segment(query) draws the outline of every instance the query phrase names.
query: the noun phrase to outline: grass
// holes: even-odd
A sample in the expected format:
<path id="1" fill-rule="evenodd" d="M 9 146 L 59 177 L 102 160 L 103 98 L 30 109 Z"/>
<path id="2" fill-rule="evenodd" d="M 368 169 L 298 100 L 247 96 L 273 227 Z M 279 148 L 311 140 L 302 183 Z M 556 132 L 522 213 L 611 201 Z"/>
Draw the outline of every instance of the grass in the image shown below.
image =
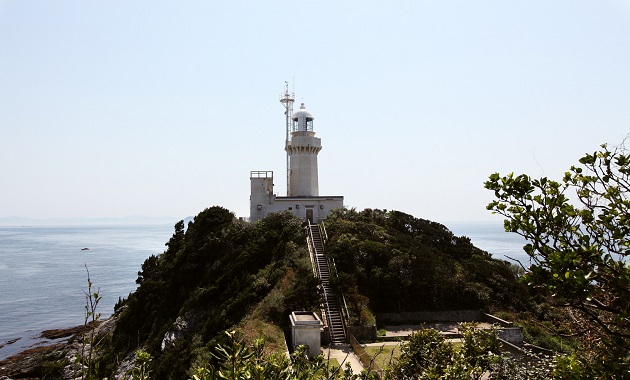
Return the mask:
<path id="1" fill-rule="evenodd" d="M 396 344 L 397 345 L 372 346 L 368 346 L 364 347 L 367 353 L 370 357 L 374 358 L 375 363 L 382 369 L 384 369 L 390 365 L 390 359 L 392 363 L 400 356 L 401 352 L 400 345 Z M 382 346 L 382 352 L 380 351 Z"/>
<path id="2" fill-rule="evenodd" d="M 327 367 L 328 365 L 328 370 L 332 372 L 333 368 L 337 368 L 341 367 L 339 361 L 335 358 L 331 358 L 328 360 Z M 338 372 L 335 377 L 335 379 L 342 379 L 343 377 L 343 372 L 344 374 L 343 368 L 338 371 Z M 318 372 L 319 375 L 324 375 L 326 374 L 324 370 L 325 369 L 323 369 Z M 326 365 L 326 358 L 324 358 L 324 362 Z"/>
<path id="3" fill-rule="evenodd" d="M 330 360 L 328 360 L 328 365 L 330 368 L 335 367 L 340 367 L 340 365 L 339 361 L 335 358 L 330 358 Z"/>
<path id="4" fill-rule="evenodd" d="M 384 369 L 397 360 L 401 354 L 401 343 L 394 345 L 377 345 L 365 346 L 366 353 L 372 358 L 374 358 L 374 362 L 382 369 Z M 457 347 L 461 347 L 462 343 L 461 341 L 453 341 L 450 343 Z"/>
<path id="5" fill-rule="evenodd" d="M 250 315 L 243 320 L 240 325 L 240 331 L 242 332 L 245 343 L 252 344 L 255 339 L 262 338 L 265 342 L 265 353 L 268 355 L 278 352 L 283 352 L 287 350 L 284 334 L 281 328 L 272 323 L 267 322 Z"/>

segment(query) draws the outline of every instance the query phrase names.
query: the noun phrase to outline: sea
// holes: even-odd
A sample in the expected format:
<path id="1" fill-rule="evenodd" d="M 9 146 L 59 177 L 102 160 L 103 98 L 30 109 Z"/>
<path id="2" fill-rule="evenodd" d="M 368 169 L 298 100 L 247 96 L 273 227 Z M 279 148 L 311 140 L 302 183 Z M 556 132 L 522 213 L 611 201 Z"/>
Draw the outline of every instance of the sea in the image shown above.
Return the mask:
<path id="1" fill-rule="evenodd" d="M 102 297 L 97 309 L 104 319 L 113 313 L 113 308 L 120 297 L 126 297 L 137 288 L 135 281 L 144 260 L 151 255 L 162 253 L 173 232 L 173 225 L 105 225 L 101 226 L 38 226 L 0 227 L 0 360 L 32 347 L 54 342 L 40 337 L 43 330 L 67 328 L 83 324 L 85 320 L 85 292 L 88 288 L 88 271 L 93 287 Z M 444 224 L 456 235 L 469 237 L 476 246 L 491 253 L 493 257 L 507 260 L 506 256 L 519 260 L 526 266 L 527 257 L 522 250 L 524 242 L 519 236 L 504 232 L 501 222 L 453 222 Z"/>
<path id="2" fill-rule="evenodd" d="M 173 225 L 128 225 L 84 226 L 38 226 L 0 227 L 0 360 L 32 347 L 52 342 L 40 337 L 42 330 L 61 329 L 81 325 L 85 322 L 85 309 L 86 301 L 84 291 L 88 290 L 88 271 L 94 289 L 102 298 L 96 309 L 105 318 L 113 313 L 113 308 L 120 297 L 127 297 L 136 287 L 137 273 L 145 259 L 151 255 L 163 253 L 165 245 L 174 231 Z"/>

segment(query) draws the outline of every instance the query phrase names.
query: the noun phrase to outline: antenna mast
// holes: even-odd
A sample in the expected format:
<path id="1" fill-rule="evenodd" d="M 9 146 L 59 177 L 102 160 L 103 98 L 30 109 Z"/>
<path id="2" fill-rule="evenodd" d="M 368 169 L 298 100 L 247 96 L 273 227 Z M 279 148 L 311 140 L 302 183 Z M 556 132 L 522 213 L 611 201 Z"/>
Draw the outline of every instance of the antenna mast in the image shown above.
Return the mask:
<path id="1" fill-rule="evenodd" d="M 285 81 L 285 88 L 284 93 L 280 93 L 280 103 L 284 106 L 285 110 L 286 128 L 285 149 L 286 153 L 286 176 L 287 196 L 289 196 L 290 190 L 290 162 L 289 149 L 289 140 L 293 110 L 293 105 L 295 98 L 294 93 L 289 91 L 288 81 Z"/>

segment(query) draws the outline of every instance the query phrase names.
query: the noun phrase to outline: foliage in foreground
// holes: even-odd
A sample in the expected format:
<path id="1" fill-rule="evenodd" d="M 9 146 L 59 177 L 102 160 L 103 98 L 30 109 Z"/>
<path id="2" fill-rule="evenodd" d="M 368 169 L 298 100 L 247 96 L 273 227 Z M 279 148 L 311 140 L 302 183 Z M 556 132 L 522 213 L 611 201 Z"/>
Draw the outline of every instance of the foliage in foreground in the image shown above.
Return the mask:
<path id="1" fill-rule="evenodd" d="M 408 342 L 402 344 L 402 354 L 381 374 L 365 370 L 355 375 L 348 364 L 342 372 L 340 367 L 330 366 L 322 355 L 310 360 L 305 357 L 305 347 L 301 346 L 289 357 L 280 352 L 270 356 L 265 354 L 265 342 L 259 339 L 248 345 L 239 339 L 239 335 L 236 331 L 225 332 L 226 342 L 216 346 L 211 353 L 215 363 L 203 363 L 190 371 L 191 380 L 261 380 L 265 379 L 300 380 L 368 380 L 382 378 L 391 380 L 420 379 L 446 379 L 477 380 L 482 378 L 512 380 L 573 379 L 578 373 L 564 357 L 550 358 L 531 357 L 527 360 L 521 360 L 502 355 L 496 331 L 477 329 L 474 324 L 461 324 L 460 329 L 463 342 L 461 346 L 456 346 L 446 340 L 439 331 L 431 329 L 422 330 L 413 334 Z M 142 362 L 136 362 L 133 379 L 149 380 L 149 375 L 139 377 L 140 369 L 150 358 L 145 356 Z"/>
<path id="2" fill-rule="evenodd" d="M 505 230 L 523 236 L 529 243 L 523 248 L 533 261 L 524 276 L 524 280 L 553 306 L 564 311 L 572 321 L 570 334 L 579 338 L 581 346 L 573 358 L 573 366 L 593 369 L 589 376 L 605 376 L 630 377 L 630 268 L 629 264 L 630 246 L 630 156 L 624 147 L 612 149 L 603 144 L 600 150 L 582 157 L 578 166 L 572 166 L 560 182 L 546 178 L 534 179 L 524 174 L 501 176 L 497 173 L 491 175 L 484 187 L 494 192 L 496 199 L 488 205 L 488 209 L 506 217 Z"/>
<path id="3" fill-rule="evenodd" d="M 439 331 L 432 329 L 425 329 L 413 333 L 408 342 L 402 344 L 400 357 L 386 370 L 385 380 L 445 379 L 477 380 L 483 378 L 513 380 L 527 379 L 532 380 L 553 378 L 554 365 L 552 359 L 530 356 L 526 360 L 513 358 L 500 352 L 501 344 L 495 330 L 491 329 L 478 329 L 474 324 L 466 323 L 460 325 L 460 332 L 462 336 L 462 343 L 460 347 L 448 341 Z"/>
<path id="4" fill-rule="evenodd" d="M 213 356 L 217 361 L 215 365 L 206 365 L 198 367 L 193 371 L 192 376 L 194 380 L 229 380 L 245 379 L 258 380 L 271 379 L 296 380 L 321 379 L 366 380 L 375 378 L 373 374 L 365 373 L 359 375 L 353 374 L 349 366 L 344 372 L 338 367 L 329 366 L 321 355 L 311 360 L 305 356 L 306 347 L 298 346 L 293 354 L 289 357 L 280 352 L 271 356 L 265 355 L 264 343 L 263 339 L 257 339 L 250 345 L 243 344 L 235 331 L 226 332 L 228 339 L 226 343 L 215 348 Z"/>

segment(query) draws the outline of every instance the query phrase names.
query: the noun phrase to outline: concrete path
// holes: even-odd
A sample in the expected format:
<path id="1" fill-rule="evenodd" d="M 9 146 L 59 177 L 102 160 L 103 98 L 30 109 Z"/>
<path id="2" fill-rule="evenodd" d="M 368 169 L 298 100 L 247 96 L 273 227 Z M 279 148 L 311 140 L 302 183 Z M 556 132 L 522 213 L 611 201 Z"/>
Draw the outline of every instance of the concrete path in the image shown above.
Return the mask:
<path id="1" fill-rule="evenodd" d="M 408 341 L 406 340 L 402 340 L 404 341 L 388 341 L 372 343 L 366 343 L 361 345 L 365 347 L 371 346 L 370 347 L 392 346 L 401 345 L 406 342 Z M 444 341 L 451 343 L 462 343 L 462 339 L 460 338 L 448 338 Z"/>
<path id="2" fill-rule="evenodd" d="M 385 342 L 366 343 L 361 345 L 364 347 L 372 347 L 391 346 L 400 345 L 405 342 L 397 341 L 383 341 Z"/>
<path id="3" fill-rule="evenodd" d="M 421 325 L 404 325 L 386 326 L 382 327 L 386 332 L 386 337 L 406 337 L 411 335 L 415 331 L 425 328 L 432 328 L 443 333 L 451 334 L 455 334 L 459 332 L 459 323 L 451 322 L 443 322 L 441 323 L 429 323 Z M 483 329 L 488 329 L 492 327 L 490 324 L 483 322 L 478 322 L 476 327 Z"/>
<path id="4" fill-rule="evenodd" d="M 363 367 L 361 363 L 354 353 L 350 345 L 349 344 L 337 345 L 322 348 L 324 360 L 328 358 L 328 357 L 337 359 L 342 368 L 342 369 L 346 367 L 346 363 L 350 363 L 352 370 L 354 374 L 360 374 L 363 369 Z"/>

